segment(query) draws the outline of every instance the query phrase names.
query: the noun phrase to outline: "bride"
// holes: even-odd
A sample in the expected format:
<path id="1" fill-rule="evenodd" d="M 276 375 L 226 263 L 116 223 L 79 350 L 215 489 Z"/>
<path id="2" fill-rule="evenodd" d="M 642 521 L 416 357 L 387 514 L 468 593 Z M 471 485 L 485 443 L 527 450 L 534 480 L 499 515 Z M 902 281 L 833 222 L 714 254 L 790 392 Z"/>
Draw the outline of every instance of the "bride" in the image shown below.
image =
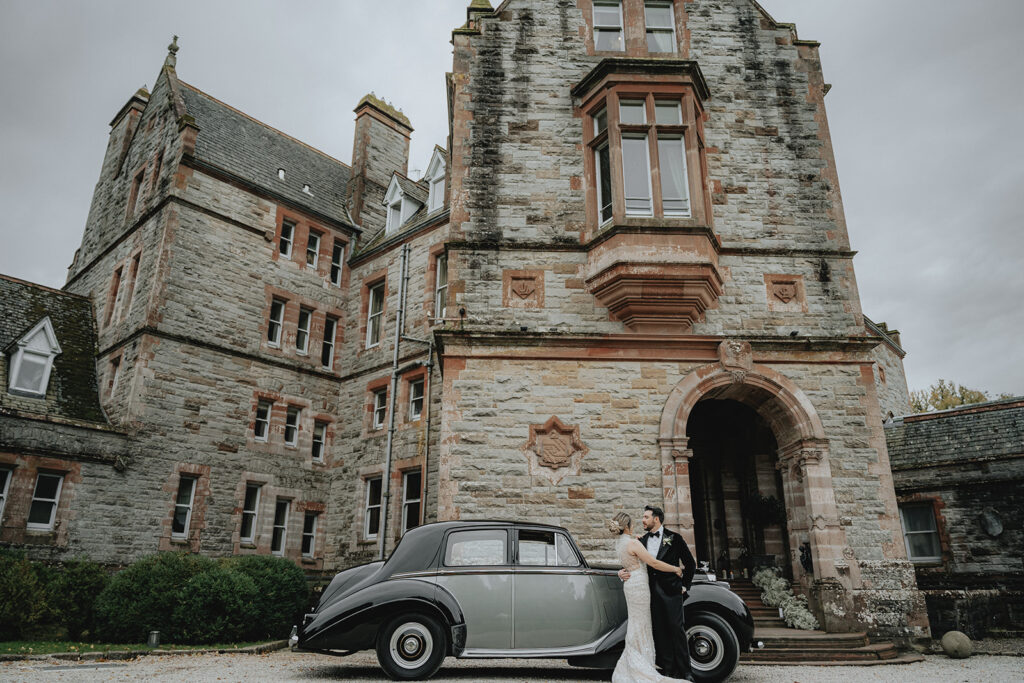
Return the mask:
<path id="1" fill-rule="evenodd" d="M 619 512 L 608 522 L 608 529 L 618 536 L 616 547 L 617 555 L 624 568 L 632 574 L 624 584 L 624 591 L 627 607 L 627 630 L 624 650 L 615 668 L 611 683 L 672 683 L 685 680 L 666 677 L 659 674 L 655 667 L 655 651 L 651 612 L 651 600 L 648 573 L 641 570 L 645 564 L 659 571 L 682 574 L 682 569 L 657 560 L 646 549 L 632 534 L 631 518 L 627 514 Z"/>

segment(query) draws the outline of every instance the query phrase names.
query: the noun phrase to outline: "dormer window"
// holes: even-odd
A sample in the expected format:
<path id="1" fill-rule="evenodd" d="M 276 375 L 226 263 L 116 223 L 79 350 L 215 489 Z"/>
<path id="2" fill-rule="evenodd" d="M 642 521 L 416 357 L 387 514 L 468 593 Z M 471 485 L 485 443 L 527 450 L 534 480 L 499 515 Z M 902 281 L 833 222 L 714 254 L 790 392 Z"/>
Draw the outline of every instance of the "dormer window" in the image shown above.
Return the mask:
<path id="1" fill-rule="evenodd" d="M 435 150 L 425 176 L 424 177 L 427 182 L 429 187 L 428 204 L 428 212 L 431 213 L 442 208 L 444 204 L 445 183 L 446 169 L 446 155 L 438 146 Z"/>
<path id="2" fill-rule="evenodd" d="M 285 180 L 285 169 L 283 168 L 279 168 L 278 171 L 278 177 L 281 181 Z"/>
<path id="3" fill-rule="evenodd" d="M 9 361 L 9 392 L 39 398 L 45 398 L 54 358 L 61 353 L 50 319 L 46 317 L 38 323 L 20 339 L 12 344 Z"/>
<path id="4" fill-rule="evenodd" d="M 387 212 L 385 234 L 393 234 L 421 208 L 426 199 L 423 195 L 423 188 L 417 184 L 396 173 L 393 176 L 384 200 Z"/>
<path id="5" fill-rule="evenodd" d="M 392 233 L 401 225 L 402 221 L 401 217 L 402 211 L 402 199 L 400 195 L 398 199 L 388 206 L 386 229 L 386 233 Z"/>

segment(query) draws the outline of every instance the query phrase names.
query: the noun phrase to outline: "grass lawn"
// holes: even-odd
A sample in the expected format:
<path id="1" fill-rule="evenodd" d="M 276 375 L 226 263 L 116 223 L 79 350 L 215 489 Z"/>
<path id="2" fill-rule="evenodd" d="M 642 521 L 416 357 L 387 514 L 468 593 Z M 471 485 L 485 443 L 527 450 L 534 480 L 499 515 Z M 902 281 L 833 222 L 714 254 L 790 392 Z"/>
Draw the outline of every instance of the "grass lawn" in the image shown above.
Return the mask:
<path id="1" fill-rule="evenodd" d="M 0 654 L 48 654 L 68 652 L 102 652 L 132 650 L 186 650 L 209 649 L 226 649 L 246 647 L 260 644 L 268 641 L 261 641 L 223 644 L 193 645 L 162 644 L 157 648 L 152 648 L 145 644 L 123 644 L 93 643 L 62 641 L 9 641 L 0 643 Z"/>

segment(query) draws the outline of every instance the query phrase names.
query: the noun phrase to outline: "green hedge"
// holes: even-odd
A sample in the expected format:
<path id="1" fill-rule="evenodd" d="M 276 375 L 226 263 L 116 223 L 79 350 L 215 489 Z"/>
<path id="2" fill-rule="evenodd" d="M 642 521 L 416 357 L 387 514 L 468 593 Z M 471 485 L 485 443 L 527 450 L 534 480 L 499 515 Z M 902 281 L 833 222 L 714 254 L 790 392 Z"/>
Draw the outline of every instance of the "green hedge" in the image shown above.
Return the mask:
<path id="1" fill-rule="evenodd" d="M 0 549 L 0 641 L 22 639 L 34 629 L 45 623 L 49 615 L 46 585 L 41 567 L 29 561 L 24 554 Z"/>
<path id="2" fill-rule="evenodd" d="M 254 582 L 260 596 L 254 606 L 250 628 L 246 633 L 246 640 L 257 640 L 266 638 L 279 639 L 287 637 L 293 624 L 300 623 L 303 615 L 309 605 L 310 593 L 303 571 L 291 561 L 280 557 L 258 556 L 243 556 L 224 560 L 228 569 L 246 576 Z"/>

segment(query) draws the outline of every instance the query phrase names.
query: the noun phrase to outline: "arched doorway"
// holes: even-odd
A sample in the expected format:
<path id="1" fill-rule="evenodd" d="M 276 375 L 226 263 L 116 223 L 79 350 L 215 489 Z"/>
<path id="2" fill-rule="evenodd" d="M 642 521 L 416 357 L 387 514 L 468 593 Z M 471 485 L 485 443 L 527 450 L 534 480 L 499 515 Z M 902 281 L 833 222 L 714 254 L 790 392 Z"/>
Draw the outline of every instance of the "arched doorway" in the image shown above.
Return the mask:
<path id="1" fill-rule="evenodd" d="M 705 560 L 721 576 L 737 575 L 758 566 L 778 566 L 791 579 L 789 539 L 781 473 L 778 468 L 777 445 L 770 426 L 752 407 L 732 399 L 705 399 L 698 402 L 691 413 L 687 425 L 688 445 L 693 454 L 689 464 L 689 483 L 694 521 L 694 552 L 698 560 Z"/>

